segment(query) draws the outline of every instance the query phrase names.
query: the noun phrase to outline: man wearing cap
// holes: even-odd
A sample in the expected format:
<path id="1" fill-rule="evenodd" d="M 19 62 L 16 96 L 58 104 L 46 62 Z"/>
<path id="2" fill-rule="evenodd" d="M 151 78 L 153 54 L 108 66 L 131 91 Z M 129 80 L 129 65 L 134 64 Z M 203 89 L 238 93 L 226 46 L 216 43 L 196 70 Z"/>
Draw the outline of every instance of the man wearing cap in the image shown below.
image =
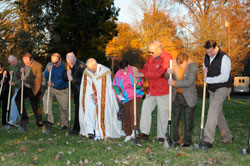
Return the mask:
<path id="1" fill-rule="evenodd" d="M 42 119 L 42 112 L 40 107 L 41 85 L 43 77 L 42 76 L 42 65 L 33 59 L 32 55 L 29 53 L 25 53 L 22 58 L 25 66 L 21 67 L 20 72 L 17 73 L 17 78 L 18 78 L 24 81 L 23 94 L 23 99 L 27 97 L 29 98 L 35 117 L 38 128 L 43 126 Z M 28 117 L 24 103 L 24 100 L 23 101 L 23 112 L 21 116 L 21 120 L 20 124 L 23 125 L 27 125 L 29 122 Z M 17 93 L 15 100 L 19 112 L 20 114 L 21 108 L 21 88 L 20 88 Z"/>
<path id="2" fill-rule="evenodd" d="M 48 81 L 49 77 L 49 73 L 51 70 L 51 82 L 48 82 L 48 87 L 50 87 L 49 101 L 48 114 L 47 124 L 51 125 L 54 123 L 54 119 L 52 111 L 52 103 L 55 98 L 59 104 L 60 118 L 60 122 L 62 127 L 62 131 L 68 129 L 68 82 L 65 82 L 62 77 L 65 66 L 65 64 L 61 59 L 61 55 L 58 53 L 53 53 L 51 57 L 51 62 L 54 64 L 48 65 L 48 69 L 44 71 L 44 76 Z M 46 93 L 43 97 L 43 103 L 46 103 L 47 99 L 47 95 Z M 46 108 L 46 105 L 44 105 L 44 108 Z"/>
<path id="3" fill-rule="evenodd" d="M 63 74 L 63 80 L 66 81 L 71 81 L 71 88 L 73 92 L 74 96 L 75 112 L 75 116 L 73 129 L 71 133 L 73 135 L 78 135 L 80 130 L 79 121 L 79 100 L 80 86 L 83 73 L 85 68 L 85 64 L 81 61 L 77 59 L 73 52 L 71 52 L 66 55 L 67 66 L 64 71 Z"/>
<path id="4" fill-rule="evenodd" d="M 118 105 L 114 91 L 112 88 L 111 73 L 110 69 L 102 65 L 97 63 L 95 59 L 89 58 L 86 63 L 87 68 L 84 72 L 81 83 L 80 96 L 79 118 L 80 126 L 80 135 L 87 136 L 91 139 L 96 139 L 94 140 L 109 138 L 119 138 L 121 135 L 121 122 L 117 120 Z"/>

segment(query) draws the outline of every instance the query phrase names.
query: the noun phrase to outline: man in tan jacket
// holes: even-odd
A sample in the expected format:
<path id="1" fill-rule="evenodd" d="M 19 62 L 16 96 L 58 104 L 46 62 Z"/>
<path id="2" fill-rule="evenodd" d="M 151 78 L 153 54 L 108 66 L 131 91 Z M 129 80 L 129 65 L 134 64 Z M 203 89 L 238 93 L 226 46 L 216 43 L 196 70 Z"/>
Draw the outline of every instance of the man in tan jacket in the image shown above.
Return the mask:
<path id="1" fill-rule="evenodd" d="M 43 79 L 42 72 L 42 65 L 33 59 L 30 53 L 25 53 L 22 58 L 25 65 L 25 66 L 20 69 L 20 73 L 16 76 L 20 78 L 24 81 L 23 94 L 23 99 L 27 98 L 28 97 L 31 103 L 31 104 L 35 117 L 38 128 L 43 126 L 42 119 L 42 112 L 40 106 L 40 98 L 41 92 L 40 92 L 42 80 Z M 24 99 L 23 101 L 23 112 L 21 116 L 21 120 L 20 124 L 28 124 L 29 122 L 26 110 L 24 103 Z M 21 108 L 21 88 L 20 88 L 15 99 L 19 112 L 20 114 Z M 21 74 L 24 73 L 23 75 Z"/>

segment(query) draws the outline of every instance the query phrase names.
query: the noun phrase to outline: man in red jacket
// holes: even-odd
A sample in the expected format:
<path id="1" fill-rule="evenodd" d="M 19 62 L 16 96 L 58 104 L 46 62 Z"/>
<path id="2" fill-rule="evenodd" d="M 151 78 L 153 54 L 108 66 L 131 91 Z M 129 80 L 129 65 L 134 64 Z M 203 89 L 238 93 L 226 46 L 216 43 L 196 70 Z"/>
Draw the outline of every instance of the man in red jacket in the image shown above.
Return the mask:
<path id="1" fill-rule="evenodd" d="M 166 138 L 167 129 L 168 123 L 168 113 L 169 89 L 168 80 L 165 79 L 164 76 L 165 71 L 169 68 L 170 60 L 173 57 L 168 53 L 163 50 L 160 41 L 154 40 L 148 44 L 148 49 L 149 57 L 143 69 L 139 70 L 134 68 L 133 72 L 135 77 L 145 77 L 148 81 L 148 90 L 144 101 L 142 107 L 141 117 L 140 124 L 140 132 L 139 137 L 142 139 L 148 140 L 151 126 L 152 112 L 157 105 L 157 137 L 160 142 L 164 142 Z"/>

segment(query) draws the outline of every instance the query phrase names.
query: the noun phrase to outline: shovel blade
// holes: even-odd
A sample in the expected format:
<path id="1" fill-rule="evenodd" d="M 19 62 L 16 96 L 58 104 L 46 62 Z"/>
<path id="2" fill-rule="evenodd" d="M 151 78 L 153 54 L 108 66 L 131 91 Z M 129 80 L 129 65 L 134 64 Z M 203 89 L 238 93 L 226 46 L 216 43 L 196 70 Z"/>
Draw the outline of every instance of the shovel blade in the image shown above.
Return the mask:
<path id="1" fill-rule="evenodd" d="M 18 132 L 20 133 L 24 133 L 25 129 L 20 125 L 19 127 L 18 125 Z"/>
<path id="2" fill-rule="evenodd" d="M 49 129 L 48 125 L 44 125 L 42 129 L 43 134 L 47 134 L 46 135 L 50 133 L 50 127 Z"/>
<path id="3" fill-rule="evenodd" d="M 140 147 L 142 146 L 141 141 L 141 140 L 136 137 L 137 138 L 132 138 L 131 141 L 131 143 Z"/>
<path id="4" fill-rule="evenodd" d="M 8 131 L 10 129 L 10 125 L 4 125 L 4 128 L 3 126 L 4 130 Z"/>

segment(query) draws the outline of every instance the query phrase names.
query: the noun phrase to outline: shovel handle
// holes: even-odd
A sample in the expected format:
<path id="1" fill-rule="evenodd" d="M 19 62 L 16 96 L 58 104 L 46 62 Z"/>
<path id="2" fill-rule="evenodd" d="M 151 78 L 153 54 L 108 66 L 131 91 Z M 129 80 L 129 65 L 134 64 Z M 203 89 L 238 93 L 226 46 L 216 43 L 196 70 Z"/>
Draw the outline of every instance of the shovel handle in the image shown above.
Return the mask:
<path id="1" fill-rule="evenodd" d="M 7 110 L 9 111 L 10 105 L 11 89 L 11 87 L 12 87 L 10 83 L 9 87 L 8 98 Z M 12 82 L 12 76 L 13 76 L 11 72 L 10 77 L 10 82 Z"/>
<path id="2" fill-rule="evenodd" d="M 172 106 L 172 87 L 173 86 L 169 85 L 169 109 L 168 116 L 168 120 L 171 121 Z M 170 69 L 172 69 L 172 59 L 170 59 Z M 169 79 L 172 79 L 172 72 L 169 77 Z"/>
<path id="3" fill-rule="evenodd" d="M 134 86 L 133 84 L 134 88 L 133 86 L 134 90 L 134 125 L 135 127 L 137 122 L 136 121 L 137 116 L 136 118 L 136 81 L 134 81 Z"/>
<path id="4" fill-rule="evenodd" d="M 68 94 L 69 98 L 69 103 L 68 108 L 69 106 L 68 110 L 69 108 L 69 119 L 67 120 L 71 121 L 71 81 L 68 82 L 69 90 L 69 96 Z"/>
<path id="5" fill-rule="evenodd" d="M 47 115 L 48 114 L 49 104 L 50 90 L 51 88 L 48 84 L 47 96 L 46 107 L 45 114 Z M 49 84 L 51 81 L 51 77 L 52 71 L 49 71 Z M 46 120 L 47 120 L 47 119 L 46 118 Z"/>
<path id="6" fill-rule="evenodd" d="M 206 83 L 204 80 L 203 91 L 203 95 L 202 108 L 201 123 L 201 128 L 203 131 L 204 125 L 204 121 L 205 107 L 206 93 Z"/>

